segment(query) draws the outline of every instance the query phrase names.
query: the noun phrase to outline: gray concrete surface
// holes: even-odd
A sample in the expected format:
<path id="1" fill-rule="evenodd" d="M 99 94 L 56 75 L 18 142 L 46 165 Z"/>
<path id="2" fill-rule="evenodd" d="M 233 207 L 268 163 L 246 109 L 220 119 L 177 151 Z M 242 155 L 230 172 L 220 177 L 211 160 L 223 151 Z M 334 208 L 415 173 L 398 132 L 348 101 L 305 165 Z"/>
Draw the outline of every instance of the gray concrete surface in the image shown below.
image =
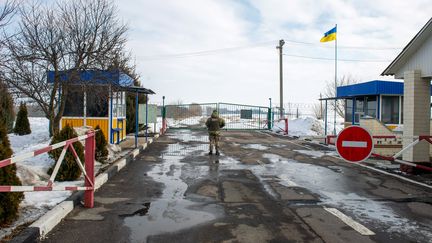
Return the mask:
<path id="1" fill-rule="evenodd" d="M 291 140 L 259 132 L 227 132 L 223 134 L 221 156 L 207 156 L 207 137 L 204 131 L 172 130 L 152 145 L 97 192 L 94 210 L 78 207 L 41 242 L 430 242 L 432 238 L 432 191 L 383 174 L 343 162 L 333 157 L 335 152 L 319 145 L 313 146 L 297 140 Z M 355 226 L 352 226 L 324 208 L 336 209 Z M 359 224 L 373 234 L 361 234 L 361 229 L 355 227 Z"/>

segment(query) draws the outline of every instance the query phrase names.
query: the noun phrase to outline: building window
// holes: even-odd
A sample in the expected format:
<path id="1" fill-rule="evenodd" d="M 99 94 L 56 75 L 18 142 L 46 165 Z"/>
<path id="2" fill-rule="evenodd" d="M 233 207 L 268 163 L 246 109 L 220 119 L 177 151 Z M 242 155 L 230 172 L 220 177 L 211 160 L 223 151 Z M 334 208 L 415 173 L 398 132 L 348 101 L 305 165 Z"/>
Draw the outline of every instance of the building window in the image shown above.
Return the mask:
<path id="1" fill-rule="evenodd" d="M 365 107 L 365 115 L 367 115 L 376 118 L 377 110 L 377 97 L 375 96 L 369 96 L 365 97 L 366 106 Z"/>
<path id="2" fill-rule="evenodd" d="M 353 100 L 351 99 L 346 99 L 345 102 L 345 122 L 352 122 L 352 116 Z"/>
<path id="3" fill-rule="evenodd" d="M 113 92 L 112 105 L 112 115 L 113 117 L 117 117 L 118 116 L 117 114 L 118 98 L 118 92 Z"/>
<path id="4" fill-rule="evenodd" d="M 386 124 L 399 124 L 399 97 L 397 96 L 383 96 L 382 99 L 382 119 L 380 120 Z"/>
<path id="5" fill-rule="evenodd" d="M 67 86 L 68 92 L 65 103 L 65 108 L 63 114 L 63 116 L 76 117 L 83 117 L 84 115 L 84 91 L 81 86 Z"/>
<path id="6" fill-rule="evenodd" d="M 359 97 L 355 98 L 355 123 L 359 123 L 359 118 L 366 115 L 372 117 L 376 118 L 377 112 L 377 97 L 375 96 L 366 96 L 362 97 Z M 348 122 L 352 122 L 352 116 L 353 100 L 351 99 L 346 99 L 345 102 L 345 121 Z"/>
<path id="7" fill-rule="evenodd" d="M 356 98 L 355 113 L 355 117 L 354 117 L 356 125 L 357 124 L 361 121 L 359 121 L 360 117 L 364 115 L 365 114 L 364 110 L 365 106 L 364 97 L 358 97 L 360 98 Z"/>
<path id="8" fill-rule="evenodd" d="M 102 86 L 90 86 L 87 88 L 86 97 L 87 117 L 107 117 L 108 115 L 108 90 Z"/>
<path id="9" fill-rule="evenodd" d="M 124 92 L 114 92 L 112 102 L 113 100 L 113 117 L 125 117 L 126 115 L 126 93 Z"/>

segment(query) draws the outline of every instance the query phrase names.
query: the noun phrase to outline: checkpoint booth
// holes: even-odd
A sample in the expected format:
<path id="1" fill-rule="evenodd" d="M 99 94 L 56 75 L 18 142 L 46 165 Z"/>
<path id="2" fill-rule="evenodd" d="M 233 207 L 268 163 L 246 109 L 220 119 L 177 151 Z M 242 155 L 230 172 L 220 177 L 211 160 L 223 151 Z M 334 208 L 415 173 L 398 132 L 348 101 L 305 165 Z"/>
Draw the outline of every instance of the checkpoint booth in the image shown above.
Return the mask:
<path id="1" fill-rule="evenodd" d="M 403 107 L 404 101 L 404 86 L 403 82 L 391 81 L 376 80 L 355 84 L 337 87 L 337 99 L 341 99 L 344 103 L 345 127 L 352 125 L 361 125 L 361 119 L 374 119 L 378 121 L 391 131 L 401 131 L 403 126 L 403 119 L 404 111 Z M 430 87 L 431 92 L 432 94 L 432 87 Z"/>
<path id="2" fill-rule="evenodd" d="M 323 99 L 326 105 L 328 100 L 341 100 L 344 105 L 344 128 L 354 125 L 360 126 L 368 130 L 374 138 L 374 152 L 383 155 L 392 155 L 398 152 L 402 149 L 402 138 L 389 138 L 392 136 L 401 136 L 404 128 L 404 83 L 396 81 L 373 80 L 366 82 L 337 87 L 337 93 L 336 97 L 326 98 Z M 387 138 L 377 138 L 377 136 L 387 136 Z M 432 95 L 432 86 L 429 86 L 430 92 Z M 326 126 L 325 128 L 325 134 L 328 135 Z M 430 125 L 432 128 L 432 120 L 430 120 Z M 326 111 L 325 117 L 329 116 Z M 327 111 L 327 105 L 324 110 Z M 329 140 L 333 141 L 330 137 Z"/>
<path id="3" fill-rule="evenodd" d="M 376 80 L 373 81 L 337 87 L 337 98 L 344 100 L 345 127 L 352 125 L 360 125 L 360 118 L 364 117 L 375 118 L 391 130 L 396 128 L 403 123 L 403 82 Z"/>
<path id="4" fill-rule="evenodd" d="M 63 89 L 67 89 L 66 101 L 62 119 L 60 123 L 60 130 L 67 124 L 73 127 L 89 126 L 94 128 L 98 125 L 110 144 L 118 144 L 126 138 L 126 93 L 131 92 L 143 94 L 154 94 L 154 92 L 148 89 L 133 86 L 134 80 L 129 76 L 118 70 L 86 70 L 84 71 L 63 71 L 58 74 L 60 78 L 59 93 L 61 93 Z M 48 71 L 48 83 L 54 83 L 55 74 L 53 71 Z"/>

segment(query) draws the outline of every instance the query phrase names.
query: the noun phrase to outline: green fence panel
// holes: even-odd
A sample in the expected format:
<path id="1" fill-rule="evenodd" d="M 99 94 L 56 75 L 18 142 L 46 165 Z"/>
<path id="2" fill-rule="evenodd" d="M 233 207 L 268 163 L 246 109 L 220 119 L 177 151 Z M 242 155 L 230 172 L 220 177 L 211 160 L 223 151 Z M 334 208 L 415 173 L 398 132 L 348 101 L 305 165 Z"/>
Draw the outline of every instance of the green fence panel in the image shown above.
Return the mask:
<path id="1" fill-rule="evenodd" d="M 268 107 L 264 107 L 248 105 L 241 104 L 225 103 L 219 103 L 219 111 L 220 117 L 224 118 L 226 125 L 225 129 L 230 130 L 264 130 L 268 129 L 266 125 L 267 119 L 267 113 Z"/>
<path id="2" fill-rule="evenodd" d="M 205 123 L 206 119 L 210 116 L 213 110 L 217 110 L 217 103 L 206 103 L 202 104 L 190 104 L 168 105 L 165 106 L 166 118 L 168 127 L 172 129 L 205 129 Z"/>
<path id="3" fill-rule="evenodd" d="M 254 106 L 250 105 L 227 103 L 204 103 L 200 104 L 188 104 L 166 105 L 164 110 L 167 121 L 168 127 L 172 129 L 177 129 L 181 128 L 186 129 L 206 129 L 205 122 L 214 110 L 218 110 L 220 117 L 224 119 L 226 126 L 222 129 L 227 130 L 265 130 L 270 128 L 269 121 L 269 107 Z"/>
<path id="4" fill-rule="evenodd" d="M 157 105 L 148 104 L 148 113 L 147 122 L 150 123 L 156 123 L 157 121 Z M 141 124 L 145 124 L 146 122 L 146 105 L 144 104 L 139 104 L 139 123 Z"/>

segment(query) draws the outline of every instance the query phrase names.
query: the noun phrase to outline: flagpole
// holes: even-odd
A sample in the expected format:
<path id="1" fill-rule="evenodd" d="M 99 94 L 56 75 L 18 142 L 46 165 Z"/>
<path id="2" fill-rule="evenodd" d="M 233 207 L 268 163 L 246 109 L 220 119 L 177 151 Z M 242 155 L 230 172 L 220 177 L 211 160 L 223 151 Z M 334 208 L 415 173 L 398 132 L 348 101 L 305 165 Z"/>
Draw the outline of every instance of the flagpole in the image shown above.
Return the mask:
<path id="1" fill-rule="evenodd" d="M 337 104 L 337 71 L 337 23 L 335 26 L 336 33 L 335 44 L 335 102 L 334 119 L 334 135 L 336 135 L 336 122 Z"/>

